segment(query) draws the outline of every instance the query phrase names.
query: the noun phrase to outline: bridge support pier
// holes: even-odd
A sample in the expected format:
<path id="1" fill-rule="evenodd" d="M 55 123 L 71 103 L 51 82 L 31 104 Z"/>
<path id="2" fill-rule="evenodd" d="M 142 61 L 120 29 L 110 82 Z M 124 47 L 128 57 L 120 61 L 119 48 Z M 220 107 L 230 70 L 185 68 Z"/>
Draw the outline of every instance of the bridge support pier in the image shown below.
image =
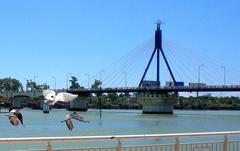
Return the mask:
<path id="1" fill-rule="evenodd" d="M 87 108 L 88 101 L 88 97 L 80 96 L 78 97 L 74 100 L 75 101 L 70 102 L 70 108 L 67 110 L 74 111 L 87 111 L 88 107 Z"/>
<path id="2" fill-rule="evenodd" d="M 163 94 L 151 93 L 142 93 L 138 94 L 138 99 L 140 102 L 140 103 L 142 106 L 143 113 L 150 114 L 173 114 L 173 106 L 177 101 L 178 98 L 176 93 L 167 93 Z"/>
<path id="3" fill-rule="evenodd" d="M 44 113 L 49 113 L 50 107 L 49 108 L 49 103 L 47 102 L 46 104 L 43 100 L 42 105 L 43 114 Z"/>
<path id="4" fill-rule="evenodd" d="M 15 108 L 19 108 L 26 107 L 29 101 L 29 98 L 25 96 L 15 96 L 11 98 L 11 102 L 13 107 Z"/>

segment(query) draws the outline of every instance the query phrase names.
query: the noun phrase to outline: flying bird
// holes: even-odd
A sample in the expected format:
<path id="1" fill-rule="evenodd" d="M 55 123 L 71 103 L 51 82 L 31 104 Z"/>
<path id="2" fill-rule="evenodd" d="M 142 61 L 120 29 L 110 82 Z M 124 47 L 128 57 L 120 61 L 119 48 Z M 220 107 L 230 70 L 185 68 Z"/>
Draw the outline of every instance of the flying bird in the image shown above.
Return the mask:
<path id="1" fill-rule="evenodd" d="M 15 126 L 17 126 L 21 123 L 23 126 L 23 117 L 19 110 L 20 109 L 13 109 L 7 114 L 5 115 L 8 116 L 11 124 Z"/>
<path id="2" fill-rule="evenodd" d="M 71 119 L 73 119 L 83 122 L 90 122 L 85 120 L 84 119 L 84 118 L 76 113 L 76 112 L 69 114 L 68 114 L 63 121 L 60 122 L 66 122 L 66 124 L 69 130 L 72 130 L 73 128 L 73 124 Z"/>
<path id="3" fill-rule="evenodd" d="M 59 101 L 64 102 L 70 102 L 77 98 L 78 96 L 79 95 L 75 95 L 70 93 L 64 92 L 59 92 L 56 96 L 56 92 L 52 90 L 43 90 L 43 95 L 45 99 L 44 101 L 45 103 L 49 102 L 50 105 L 54 105 L 55 103 Z"/>

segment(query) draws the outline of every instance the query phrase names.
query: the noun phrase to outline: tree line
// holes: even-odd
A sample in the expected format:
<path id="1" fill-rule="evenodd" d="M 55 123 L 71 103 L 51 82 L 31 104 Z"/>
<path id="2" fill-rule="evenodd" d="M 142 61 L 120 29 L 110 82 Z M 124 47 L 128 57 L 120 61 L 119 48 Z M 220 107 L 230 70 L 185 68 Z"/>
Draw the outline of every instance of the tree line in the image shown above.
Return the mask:
<path id="1" fill-rule="evenodd" d="M 175 109 L 185 109 L 208 110 L 216 110 L 223 109 L 240 110 L 240 98 L 232 96 L 228 97 L 201 96 L 197 97 L 191 97 L 193 96 L 188 97 L 180 96 L 178 101 L 174 106 Z M 119 108 L 140 109 L 143 107 L 138 103 L 137 98 L 137 93 L 105 93 L 107 94 L 102 94 L 101 99 L 101 104 L 102 108 Z M 8 77 L 0 79 L 0 91 L 23 91 L 23 84 L 18 80 L 14 78 Z M 38 84 L 34 81 L 30 79 L 28 79 L 26 85 L 26 90 L 30 91 L 48 89 L 50 88 L 48 84 L 47 83 L 39 84 Z M 89 100 L 89 106 L 94 108 L 98 108 L 100 105 L 99 98 L 99 94 L 94 94 L 96 95 L 90 95 Z M 75 76 L 71 76 L 70 81 L 69 79 L 70 84 L 69 89 L 84 89 L 84 87 L 79 84 L 78 80 Z M 95 80 L 93 84 L 92 83 L 91 88 L 100 88 L 102 84 L 103 83 L 99 80 Z"/>
<path id="2" fill-rule="evenodd" d="M 8 77 L 6 78 L 4 78 L 0 79 L 0 91 L 23 91 L 23 84 L 18 80 L 14 78 Z M 38 84 L 34 81 L 30 79 L 31 80 L 27 80 L 26 89 L 28 91 L 41 90 L 45 89 L 49 89 L 49 85 L 46 84 L 48 83 Z"/>
<path id="3" fill-rule="evenodd" d="M 222 109 L 227 110 L 240 110 L 240 98 L 235 96 L 228 96 L 222 97 L 224 96 L 219 97 L 215 96 L 208 96 L 190 97 L 185 97 L 182 96 L 178 98 L 180 99 L 174 107 L 176 109 L 186 109 L 205 110 L 218 110 Z"/>

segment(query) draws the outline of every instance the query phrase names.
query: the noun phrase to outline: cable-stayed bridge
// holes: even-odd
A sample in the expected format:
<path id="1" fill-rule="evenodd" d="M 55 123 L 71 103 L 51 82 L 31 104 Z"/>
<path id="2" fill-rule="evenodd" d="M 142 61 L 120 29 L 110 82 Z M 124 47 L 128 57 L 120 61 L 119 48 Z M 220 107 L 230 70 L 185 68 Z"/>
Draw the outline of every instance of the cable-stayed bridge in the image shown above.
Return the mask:
<path id="1" fill-rule="evenodd" d="M 95 77 L 92 77 L 92 81 L 99 79 L 102 83 L 100 87 L 94 88 L 90 88 L 90 77 L 88 73 L 84 75 L 88 75 L 87 88 L 75 89 L 69 89 L 67 80 L 67 89 L 62 91 L 67 91 L 79 95 L 80 99 L 73 104 L 73 106 L 81 106 L 78 102 L 83 102 L 89 94 L 94 93 L 100 96 L 104 93 L 116 93 L 135 92 L 139 98 L 140 101 L 143 106 L 143 112 L 148 113 L 173 113 L 173 106 L 177 101 L 179 92 L 197 92 L 197 97 L 199 92 L 236 92 L 240 91 L 240 87 L 238 79 L 240 75 L 232 73 L 227 75 L 228 79 L 226 77 L 226 69 L 229 73 L 231 72 L 230 68 L 226 68 L 226 66 L 214 64 L 218 71 L 214 72 L 209 67 L 202 57 L 199 62 L 196 58 L 202 55 L 197 55 L 191 54 L 191 51 L 187 52 L 181 51 L 181 55 L 174 56 L 177 51 L 164 51 L 163 46 L 162 31 L 159 23 L 157 23 L 157 27 L 155 31 L 155 42 L 149 41 L 146 44 L 153 46 L 151 55 L 149 57 L 149 49 L 145 45 L 140 48 L 136 48 L 136 50 L 117 61 L 117 65 L 114 64 L 105 69 L 100 71 Z M 192 71 L 188 69 L 188 66 L 195 66 L 197 70 Z M 166 43 L 172 46 L 176 45 L 166 41 Z M 146 50 L 139 52 L 138 49 Z M 231 77 L 235 74 L 235 78 Z M 132 80 L 129 76 L 133 76 Z M 213 81 L 209 80 L 209 76 Z M 119 81 L 118 85 L 115 81 Z M 165 85 L 163 81 L 166 81 Z M 140 62 L 136 61 L 140 60 Z"/>
<path id="2" fill-rule="evenodd" d="M 134 78 L 138 82 L 138 86 L 128 86 L 127 81 L 128 76 L 126 71 L 128 67 L 132 65 L 135 59 L 134 57 L 128 54 L 125 58 L 120 59 L 125 61 L 119 65 L 121 66 L 110 66 L 109 69 L 99 71 L 100 76 L 100 80 L 102 84 L 101 88 L 89 88 L 89 80 L 88 83 L 88 89 L 82 89 L 68 90 L 69 92 L 78 94 L 85 93 L 92 93 L 125 92 L 156 92 L 160 93 L 175 92 L 207 92 L 230 91 L 239 91 L 240 83 L 236 85 L 234 80 L 231 84 L 226 84 L 226 66 L 219 66 L 219 70 L 223 70 L 223 74 L 214 72 L 215 77 L 212 78 L 217 80 L 220 76 L 221 84 L 211 84 L 212 82 L 202 82 L 203 73 L 205 68 L 203 62 L 198 63 L 198 71 L 193 73 L 193 71 L 191 77 L 195 77 L 197 72 L 197 80 L 191 80 L 197 82 L 191 82 L 187 85 L 182 82 L 178 82 L 173 71 L 174 67 L 170 60 L 176 60 L 173 58 L 168 59 L 163 48 L 162 31 L 160 27 L 161 23 L 157 23 L 157 28 L 155 32 L 155 41 L 152 53 L 145 69 L 141 78 Z M 111 81 L 107 81 L 106 79 L 113 79 L 113 81 L 118 81 L 115 79 L 119 79 L 123 83 L 124 81 L 124 86 L 114 86 L 110 85 Z M 197 56 L 186 56 L 191 59 L 187 60 L 179 59 L 185 62 L 189 62 L 190 65 L 193 62 L 188 61 Z M 166 85 L 160 83 L 160 72 L 162 77 L 161 78 L 165 77 Z M 147 80 L 147 78 L 149 79 L 148 75 L 155 75 L 155 79 Z M 178 64 L 176 67 L 183 68 L 183 64 Z M 106 71 L 109 76 L 105 76 L 105 79 L 102 78 Z M 170 79 L 166 80 L 166 73 L 168 73 L 168 78 L 170 75 Z M 133 74 L 138 71 L 137 70 L 130 69 L 134 72 L 129 74 Z M 208 74 L 207 77 L 212 77 L 212 75 Z M 230 83 L 230 74 L 228 81 Z M 98 79 L 96 75 L 94 80 Z M 144 45 L 142 49 L 146 49 Z M 140 64 L 138 68 L 142 68 Z M 188 54 L 183 53 L 184 56 Z M 148 46 L 149 44 L 152 42 L 148 42 Z M 163 59 L 161 61 L 161 55 Z M 155 72 L 150 71 L 154 70 Z M 119 75 L 119 71 L 121 72 Z M 161 80 L 164 81 L 164 79 Z"/>
<path id="3" fill-rule="evenodd" d="M 87 89 L 72 89 L 67 91 L 71 93 L 78 94 L 79 96 L 84 95 L 91 93 L 95 93 L 100 95 L 103 93 L 112 93 L 133 92 L 137 92 L 140 101 L 143 106 L 143 113 L 173 113 L 173 106 L 177 101 L 179 91 L 180 92 L 197 92 L 197 97 L 199 92 L 224 92 L 222 91 L 233 92 L 240 91 L 240 85 L 235 84 L 231 85 L 226 85 L 226 66 L 220 66 L 223 70 L 223 84 L 218 85 L 214 84 L 207 84 L 201 82 L 201 70 L 205 64 L 201 64 L 196 67 L 198 67 L 197 82 L 194 83 L 190 82 L 186 87 L 183 82 L 179 81 L 175 76 L 170 63 L 163 49 L 162 42 L 162 31 L 160 27 L 161 23 L 157 23 L 157 28 L 155 31 L 155 42 L 153 50 L 149 60 L 137 87 L 127 87 L 127 72 L 122 69 L 124 67 L 119 67 L 115 69 L 110 70 L 111 74 L 109 76 L 114 78 L 117 77 L 114 73 L 119 68 L 124 71 L 122 74 L 125 74 L 124 86 L 125 87 L 108 87 L 105 85 L 103 89 L 103 87 Z M 160 70 L 162 74 L 167 72 L 170 77 L 170 79 L 166 81 L 166 85 L 162 86 L 160 78 Z M 147 80 L 147 75 L 155 75 L 155 80 Z M 133 57 L 126 63 L 127 67 L 131 65 L 132 61 L 136 58 Z M 100 81 L 106 83 L 102 78 L 102 74 L 103 70 L 100 73 Z M 151 72 L 151 68 L 155 63 L 155 66 Z M 182 67 L 182 65 L 178 63 L 178 67 Z M 189 62 L 188 60 L 184 60 L 185 62 Z M 189 57 L 192 59 L 194 56 Z M 140 65 L 136 67 L 140 68 Z"/>

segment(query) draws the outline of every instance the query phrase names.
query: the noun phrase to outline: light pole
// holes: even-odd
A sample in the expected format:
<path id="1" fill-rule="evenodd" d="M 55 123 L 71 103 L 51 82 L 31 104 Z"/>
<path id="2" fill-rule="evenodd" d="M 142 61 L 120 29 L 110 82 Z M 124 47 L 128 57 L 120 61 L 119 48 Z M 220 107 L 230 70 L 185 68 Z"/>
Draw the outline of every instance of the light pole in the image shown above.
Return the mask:
<path id="1" fill-rule="evenodd" d="M 205 66 L 202 64 L 198 66 L 198 86 L 199 88 L 200 80 L 200 73 L 201 67 Z"/>
<path id="2" fill-rule="evenodd" d="M 201 67 L 205 66 L 202 64 L 198 66 L 198 90 L 200 86 L 200 73 Z M 197 99 L 198 97 L 199 93 L 198 95 L 199 92 L 197 90 Z"/>
<path id="3" fill-rule="evenodd" d="M 36 82 L 36 78 L 38 78 L 38 76 L 36 75 L 35 74 L 33 78 L 33 82 L 37 83 Z"/>
<path id="4" fill-rule="evenodd" d="M 90 75 L 88 74 L 84 74 L 87 76 L 88 84 L 88 90 L 90 87 Z"/>
<path id="5" fill-rule="evenodd" d="M 101 100 L 102 102 L 101 98 L 102 100 L 101 96 L 102 98 L 102 93 L 100 92 L 99 94 L 99 98 L 100 112 L 100 119 L 102 116 L 102 103 Z M 102 72 L 104 72 L 104 70 L 102 70 L 98 73 L 100 73 L 100 81 L 102 84 L 103 86 L 103 82 L 101 80 L 102 76 Z M 101 91 L 102 87 L 100 84 L 100 91 Z"/>
<path id="6" fill-rule="evenodd" d="M 125 82 L 125 89 L 127 86 L 127 72 L 125 71 L 121 72 L 124 74 Z"/>
<path id="7" fill-rule="evenodd" d="M 24 78 L 25 81 L 26 79 L 26 93 L 28 90 L 28 79 Z"/>
<path id="8" fill-rule="evenodd" d="M 71 76 L 71 73 L 67 73 L 67 81 L 66 86 L 67 84 L 66 88 L 68 91 L 69 80 L 68 82 L 69 76 L 70 74 Z"/>
<path id="9" fill-rule="evenodd" d="M 223 78 L 224 82 L 223 83 L 225 87 L 226 81 L 226 70 L 225 66 L 221 66 L 222 69 L 223 67 Z"/>
<path id="10" fill-rule="evenodd" d="M 35 75 L 33 79 L 33 82 L 36 84 L 34 85 L 37 86 L 36 79 L 37 78 L 39 77 L 36 75 Z M 34 88 L 33 93 L 34 91 L 34 97 L 35 95 L 36 91 L 35 93 L 36 89 L 36 88 L 35 86 Z"/>
<path id="11" fill-rule="evenodd" d="M 102 72 L 103 74 L 104 70 L 102 70 L 98 73 L 100 73 L 100 80 L 103 86 L 102 77 Z"/>
<path id="12" fill-rule="evenodd" d="M 55 76 L 51 77 L 54 79 L 54 88 L 56 91 L 56 77 Z"/>

